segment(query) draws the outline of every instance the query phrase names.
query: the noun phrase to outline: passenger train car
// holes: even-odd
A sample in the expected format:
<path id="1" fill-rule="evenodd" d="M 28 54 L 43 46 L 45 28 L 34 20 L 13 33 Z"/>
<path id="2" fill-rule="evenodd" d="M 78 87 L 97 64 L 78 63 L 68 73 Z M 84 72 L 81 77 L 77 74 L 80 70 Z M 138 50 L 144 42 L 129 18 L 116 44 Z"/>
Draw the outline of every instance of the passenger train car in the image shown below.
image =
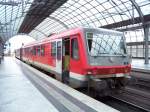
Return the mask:
<path id="1" fill-rule="evenodd" d="M 47 38 L 33 42 L 29 44 L 24 46 L 16 51 L 16 57 L 30 64 L 38 67 L 49 72 L 54 75 L 57 79 L 62 81 L 76 88 L 81 87 L 90 86 L 98 90 L 103 90 L 108 89 L 119 88 L 123 86 L 129 77 L 129 73 L 131 69 L 130 59 L 127 53 L 126 48 L 125 39 L 123 33 L 116 31 L 98 28 L 76 28 L 57 34 L 55 34 Z"/>

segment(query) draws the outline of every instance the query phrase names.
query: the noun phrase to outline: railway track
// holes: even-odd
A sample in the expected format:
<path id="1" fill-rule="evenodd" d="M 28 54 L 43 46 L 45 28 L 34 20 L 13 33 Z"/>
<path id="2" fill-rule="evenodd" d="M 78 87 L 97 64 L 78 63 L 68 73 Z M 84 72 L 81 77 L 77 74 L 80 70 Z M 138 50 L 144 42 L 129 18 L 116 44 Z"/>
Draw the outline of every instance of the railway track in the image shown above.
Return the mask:
<path id="1" fill-rule="evenodd" d="M 136 105 L 134 105 L 129 102 L 122 100 L 117 97 L 108 96 L 107 98 L 102 99 L 98 100 L 118 110 L 121 112 L 148 112 L 148 111 L 144 109 L 139 107 Z"/>
<path id="2" fill-rule="evenodd" d="M 133 88 L 127 87 L 127 89 L 126 87 L 124 91 L 123 89 L 121 93 L 116 93 L 116 92 L 113 94 L 109 96 L 103 97 L 98 97 L 100 96 L 95 97 L 94 94 L 95 93 L 88 94 L 87 88 L 81 88 L 77 90 L 79 91 L 94 98 L 99 101 L 104 103 L 122 112 L 150 112 L 150 95 L 147 93 L 137 90 Z"/>
<path id="3" fill-rule="evenodd" d="M 143 89 L 148 90 L 150 89 L 150 70 L 149 72 L 147 71 L 140 70 L 142 71 L 138 70 L 135 70 L 135 69 L 131 71 L 131 75 L 133 80 L 132 79 L 133 84 L 129 85 L 131 86 L 134 85 L 132 86 L 138 87 Z"/>
<path id="4" fill-rule="evenodd" d="M 126 103 L 133 106 L 138 108 L 144 111 L 150 112 L 150 94 L 146 92 L 130 87 L 126 87 L 123 91 L 122 89 L 122 93 L 118 94 L 113 94 L 109 97 L 111 97 L 118 100 Z"/>
<path id="5" fill-rule="evenodd" d="M 127 86 L 127 87 L 123 89 L 121 93 L 115 94 L 117 93 L 112 94 L 110 97 L 115 99 L 119 101 L 121 101 L 127 104 L 131 105 L 140 109 L 144 111 L 150 112 L 150 71 L 138 70 L 135 69 L 131 71 L 132 81 L 131 79 L 132 83 Z"/>

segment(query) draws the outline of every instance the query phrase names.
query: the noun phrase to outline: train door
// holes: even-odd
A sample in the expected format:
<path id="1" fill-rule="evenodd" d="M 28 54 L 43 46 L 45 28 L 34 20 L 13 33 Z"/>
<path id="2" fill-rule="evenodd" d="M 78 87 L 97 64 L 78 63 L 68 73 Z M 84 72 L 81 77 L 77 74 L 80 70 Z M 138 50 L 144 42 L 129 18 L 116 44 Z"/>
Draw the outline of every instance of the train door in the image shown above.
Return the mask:
<path id="1" fill-rule="evenodd" d="M 63 40 L 62 44 L 63 42 L 63 46 L 62 55 L 63 53 L 62 62 L 62 82 L 68 84 L 69 82 L 69 76 L 70 62 L 70 38 L 67 38 L 63 39 Z"/>
<path id="2" fill-rule="evenodd" d="M 22 48 L 20 48 L 20 60 L 22 60 Z"/>
<path id="3" fill-rule="evenodd" d="M 57 45 L 56 51 L 56 55 L 57 53 L 56 58 L 56 70 L 60 75 L 62 72 L 62 40 L 58 40 L 57 42 L 56 40 L 56 47 Z"/>

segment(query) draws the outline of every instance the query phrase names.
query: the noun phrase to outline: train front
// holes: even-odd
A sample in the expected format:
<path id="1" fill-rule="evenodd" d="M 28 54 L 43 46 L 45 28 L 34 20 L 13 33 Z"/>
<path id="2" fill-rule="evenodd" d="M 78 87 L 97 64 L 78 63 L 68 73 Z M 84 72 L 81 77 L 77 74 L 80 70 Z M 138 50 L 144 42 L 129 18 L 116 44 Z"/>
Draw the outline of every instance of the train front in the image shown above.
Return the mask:
<path id="1" fill-rule="evenodd" d="M 127 84 L 130 78 L 129 74 L 131 69 L 131 59 L 129 55 L 127 54 L 126 47 L 125 39 L 123 33 L 115 31 L 102 29 L 86 29 L 85 32 L 85 37 L 87 52 L 88 61 L 87 74 L 90 78 L 90 85 L 95 88 L 95 90 L 99 91 L 104 94 L 106 95 L 113 91 L 114 90 L 119 90 Z"/>

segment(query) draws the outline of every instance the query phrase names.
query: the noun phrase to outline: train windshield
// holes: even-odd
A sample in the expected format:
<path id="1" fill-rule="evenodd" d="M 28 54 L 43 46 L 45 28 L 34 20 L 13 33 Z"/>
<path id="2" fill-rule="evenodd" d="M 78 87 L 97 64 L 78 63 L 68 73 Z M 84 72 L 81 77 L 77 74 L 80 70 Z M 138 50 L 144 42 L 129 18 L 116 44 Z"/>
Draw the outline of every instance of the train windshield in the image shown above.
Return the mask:
<path id="1" fill-rule="evenodd" d="M 125 45 L 123 36 L 121 35 L 114 35 L 108 34 L 92 33 L 86 33 L 87 43 L 88 47 L 88 51 L 91 56 L 117 56 L 119 55 L 124 56 L 126 53 Z"/>

